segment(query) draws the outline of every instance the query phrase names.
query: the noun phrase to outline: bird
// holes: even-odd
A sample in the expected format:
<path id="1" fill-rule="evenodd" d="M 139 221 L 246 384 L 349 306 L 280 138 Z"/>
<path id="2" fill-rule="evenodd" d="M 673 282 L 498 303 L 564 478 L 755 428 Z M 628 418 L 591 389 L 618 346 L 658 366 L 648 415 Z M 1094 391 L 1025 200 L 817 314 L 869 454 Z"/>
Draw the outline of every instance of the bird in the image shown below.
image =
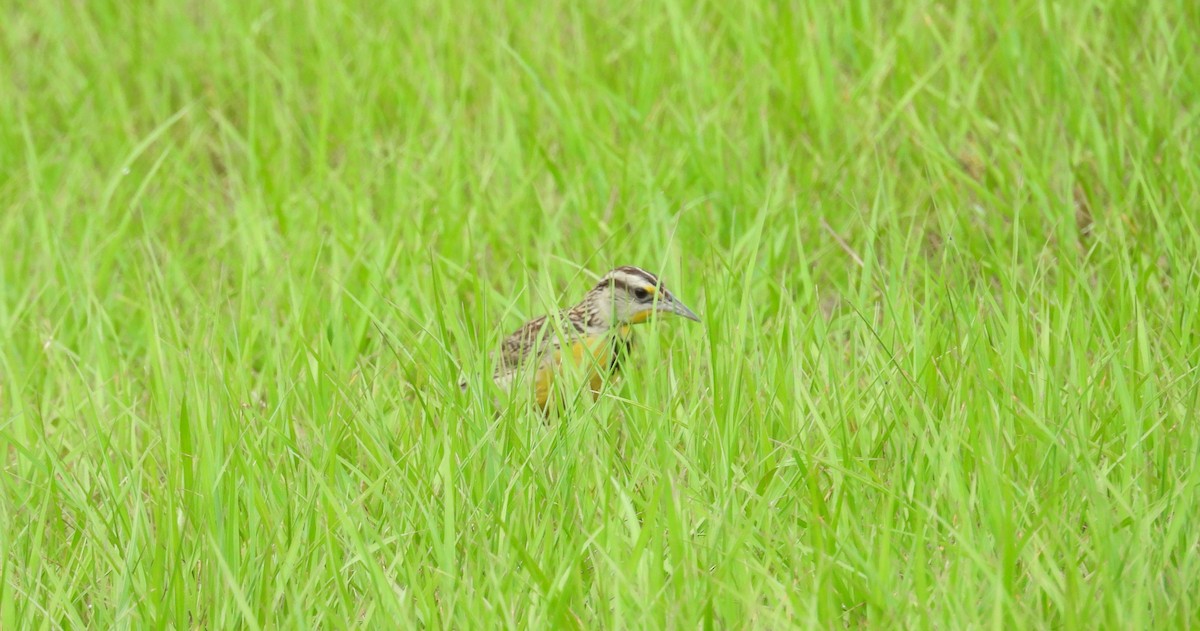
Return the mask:
<path id="1" fill-rule="evenodd" d="M 511 393 L 516 384 L 531 384 L 536 405 L 544 412 L 548 411 L 554 382 L 568 370 L 579 370 L 593 397 L 598 397 L 606 378 L 619 373 L 634 344 L 633 325 L 647 322 L 656 314 L 668 314 L 699 322 L 700 317 L 668 291 L 656 275 L 634 266 L 620 266 L 609 271 L 574 305 L 553 316 L 544 315 L 530 320 L 503 340 L 493 359 L 495 364 L 493 380 L 501 390 Z M 458 385 L 465 391 L 469 386 L 464 377 Z"/>

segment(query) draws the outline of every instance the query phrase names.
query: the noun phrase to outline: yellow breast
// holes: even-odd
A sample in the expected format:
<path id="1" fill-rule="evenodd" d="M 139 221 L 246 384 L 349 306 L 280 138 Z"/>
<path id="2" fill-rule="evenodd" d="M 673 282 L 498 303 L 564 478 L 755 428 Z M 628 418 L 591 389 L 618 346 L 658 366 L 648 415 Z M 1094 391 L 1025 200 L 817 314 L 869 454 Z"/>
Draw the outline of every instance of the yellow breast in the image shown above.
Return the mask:
<path id="1" fill-rule="evenodd" d="M 579 383 L 585 383 L 594 395 L 599 394 L 613 361 L 614 345 L 614 335 L 595 335 L 575 338 L 563 347 L 556 350 L 539 368 L 534 378 L 536 399 L 539 407 L 545 407 L 556 379 L 562 376 L 570 376 L 572 380 L 579 379 Z M 631 331 L 629 326 L 623 326 L 617 332 L 618 338 L 628 339 Z"/>

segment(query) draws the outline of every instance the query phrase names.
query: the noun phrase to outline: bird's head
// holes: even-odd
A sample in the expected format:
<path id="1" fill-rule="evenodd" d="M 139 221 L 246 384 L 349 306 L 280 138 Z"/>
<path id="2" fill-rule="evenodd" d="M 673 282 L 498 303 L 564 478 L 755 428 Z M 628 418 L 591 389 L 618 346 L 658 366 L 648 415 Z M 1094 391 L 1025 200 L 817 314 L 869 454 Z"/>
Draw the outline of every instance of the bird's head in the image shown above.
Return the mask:
<path id="1" fill-rule="evenodd" d="M 611 325 L 635 324 L 647 321 L 656 313 L 666 313 L 676 315 L 699 322 L 700 318 L 666 289 L 655 275 L 633 266 L 623 266 L 614 269 L 606 274 L 591 292 L 600 305 L 605 305 L 607 309 L 602 308 L 602 315 Z"/>

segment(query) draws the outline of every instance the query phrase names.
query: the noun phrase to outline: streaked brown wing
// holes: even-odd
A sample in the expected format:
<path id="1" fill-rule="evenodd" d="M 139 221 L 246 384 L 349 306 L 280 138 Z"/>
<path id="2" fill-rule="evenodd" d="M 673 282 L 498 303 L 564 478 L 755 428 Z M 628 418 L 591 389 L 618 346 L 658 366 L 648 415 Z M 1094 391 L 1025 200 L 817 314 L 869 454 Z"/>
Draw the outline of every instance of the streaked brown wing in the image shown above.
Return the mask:
<path id="1" fill-rule="evenodd" d="M 493 357 L 495 361 L 493 377 L 501 387 L 507 389 L 508 378 L 534 354 L 534 347 L 540 345 L 539 355 L 544 353 L 547 341 L 542 334 L 542 330 L 546 328 L 547 317 L 543 316 L 529 321 L 502 341 L 498 352 Z M 459 386 L 464 391 L 468 388 L 468 382 L 467 378 L 464 374 L 460 379 Z"/>
<path id="2" fill-rule="evenodd" d="M 560 332 L 547 316 L 542 316 L 529 321 L 502 342 L 496 369 L 496 376 L 498 380 L 502 377 L 509 376 L 518 369 L 524 367 L 528 362 L 545 360 L 555 350 L 562 346 L 560 335 L 564 333 L 571 339 L 584 333 L 584 325 L 576 312 L 564 312 L 561 316 L 561 325 L 565 330 Z"/>
<path id="3" fill-rule="evenodd" d="M 543 333 L 547 323 L 547 318 L 543 316 L 529 321 L 502 342 L 496 368 L 496 374 L 499 375 L 510 372 L 520 367 L 532 356 L 542 356 L 548 342 L 547 337 L 553 337 L 550 332 Z"/>

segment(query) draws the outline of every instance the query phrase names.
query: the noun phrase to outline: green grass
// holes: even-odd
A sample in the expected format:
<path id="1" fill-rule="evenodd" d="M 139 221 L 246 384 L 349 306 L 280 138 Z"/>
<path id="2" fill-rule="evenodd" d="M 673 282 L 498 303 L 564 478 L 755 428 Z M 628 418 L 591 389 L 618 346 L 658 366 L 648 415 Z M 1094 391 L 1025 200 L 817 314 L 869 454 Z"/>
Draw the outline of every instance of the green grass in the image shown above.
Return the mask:
<path id="1" fill-rule="evenodd" d="M 1184 0 L 780 3 L 703 0 L 438 2 L 4 1 L 0 34 L 0 500 L 0 628 L 387 628 L 396 623 L 433 628 L 1183 628 L 1200 626 L 1200 7 Z M 653 269 L 705 322 L 661 321 L 642 327 L 633 370 L 600 399 L 547 424 L 515 404 L 494 419 L 486 389 L 459 394 L 458 371 L 481 369 L 500 339 L 527 318 L 576 300 L 600 272 L 622 263 Z"/>

